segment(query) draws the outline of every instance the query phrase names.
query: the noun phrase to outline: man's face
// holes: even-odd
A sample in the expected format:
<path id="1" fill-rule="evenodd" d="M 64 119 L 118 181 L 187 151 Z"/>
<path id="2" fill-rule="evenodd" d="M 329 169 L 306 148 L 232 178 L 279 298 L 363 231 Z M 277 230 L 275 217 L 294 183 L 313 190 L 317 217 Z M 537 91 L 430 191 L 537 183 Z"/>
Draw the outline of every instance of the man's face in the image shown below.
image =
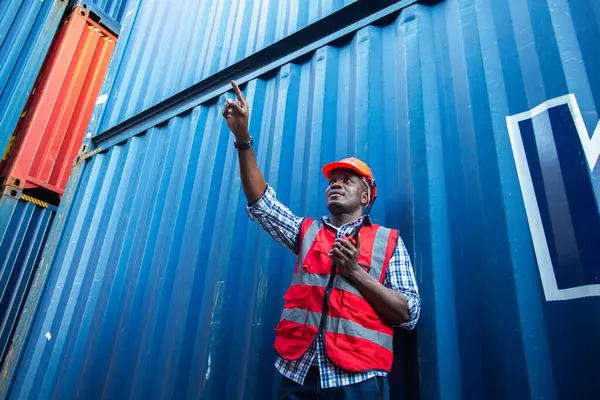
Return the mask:
<path id="1" fill-rule="evenodd" d="M 368 201 L 368 196 L 366 184 L 362 180 L 354 171 L 345 169 L 337 169 L 332 172 L 326 192 L 326 204 L 328 209 L 332 215 L 337 215 L 347 213 L 351 213 L 366 206 Z"/>

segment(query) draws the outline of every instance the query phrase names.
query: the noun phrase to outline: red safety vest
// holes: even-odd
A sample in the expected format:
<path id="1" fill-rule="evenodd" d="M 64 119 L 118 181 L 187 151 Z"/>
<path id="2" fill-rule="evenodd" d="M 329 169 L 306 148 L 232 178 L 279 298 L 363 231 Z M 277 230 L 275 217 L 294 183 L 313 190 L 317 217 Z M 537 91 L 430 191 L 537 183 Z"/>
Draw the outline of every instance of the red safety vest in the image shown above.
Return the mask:
<path id="1" fill-rule="evenodd" d="M 335 271 L 332 285 L 329 281 L 332 273 L 332 260 L 327 256 L 336 238 L 336 232 L 313 219 L 305 219 L 301 227 L 300 240 L 300 249 L 295 272 L 290 286 L 284 297 L 285 303 L 281 319 L 276 328 L 275 349 L 282 358 L 292 360 L 300 358 L 315 339 L 321 323 L 324 323 L 325 352 L 331 361 L 341 369 L 351 372 L 361 372 L 371 370 L 390 371 L 393 359 L 393 328 L 384 322 L 355 286 Z M 365 225 L 360 230 L 360 243 L 361 247 L 358 262 L 372 276 L 380 282 L 384 280 L 386 270 L 397 243 L 398 232 L 376 225 Z"/>

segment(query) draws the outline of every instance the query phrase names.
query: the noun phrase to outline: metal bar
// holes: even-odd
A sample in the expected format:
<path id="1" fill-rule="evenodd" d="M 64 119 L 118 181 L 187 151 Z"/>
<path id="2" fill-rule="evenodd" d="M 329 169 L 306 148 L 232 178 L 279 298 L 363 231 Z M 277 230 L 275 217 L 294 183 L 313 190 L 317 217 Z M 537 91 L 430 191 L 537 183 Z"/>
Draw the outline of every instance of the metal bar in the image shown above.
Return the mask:
<path id="1" fill-rule="evenodd" d="M 230 90 L 230 80 L 235 79 L 240 85 L 279 68 L 345 36 L 353 33 L 368 25 L 372 24 L 416 3 L 430 3 L 430 1 L 410 0 L 395 1 L 381 0 L 379 1 L 359 1 L 343 8 L 336 12 L 279 41 L 159 103 L 105 131 L 100 133 L 92 138 L 92 146 L 105 150 L 136 135 L 141 133 L 199 105 L 217 97 Z"/>

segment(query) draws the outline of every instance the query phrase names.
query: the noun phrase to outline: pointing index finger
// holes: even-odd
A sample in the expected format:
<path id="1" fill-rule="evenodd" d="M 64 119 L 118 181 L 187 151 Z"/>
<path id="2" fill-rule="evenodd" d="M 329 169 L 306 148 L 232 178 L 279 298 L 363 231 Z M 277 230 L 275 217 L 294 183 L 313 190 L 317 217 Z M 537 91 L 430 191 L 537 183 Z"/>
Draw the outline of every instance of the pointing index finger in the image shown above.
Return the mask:
<path id="1" fill-rule="evenodd" d="M 246 102 L 242 93 L 239 87 L 235 81 L 232 81 L 231 84 L 239 102 L 243 104 L 246 104 Z"/>

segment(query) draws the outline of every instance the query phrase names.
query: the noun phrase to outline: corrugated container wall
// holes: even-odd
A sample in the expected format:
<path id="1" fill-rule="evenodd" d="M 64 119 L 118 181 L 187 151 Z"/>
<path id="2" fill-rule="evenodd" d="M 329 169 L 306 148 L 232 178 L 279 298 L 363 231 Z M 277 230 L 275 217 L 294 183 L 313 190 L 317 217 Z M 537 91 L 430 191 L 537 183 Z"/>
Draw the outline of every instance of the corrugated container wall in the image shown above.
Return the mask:
<path id="1" fill-rule="evenodd" d="M 14 0 L 0 1 L 0 152 L 2 154 L 17 124 L 22 111 L 42 64 L 66 7 L 67 2 L 62 0 L 30 1 Z"/>
<path id="2" fill-rule="evenodd" d="M 135 21 L 126 50 L 128 56 L 124 59 L 108 95 L 107 110 L 102 121 L 102 129 L 108 128 L 190 86 L 243 59 L 356 0 L 227 0 L 209 1 L 183 0 L 175 7 L 168 1 L 149 1 L 131 0 L 127 7 Z M 121 93 L 130 93 L 126 97 Z"/>
<path id="3" fill-rule="evenodd" d="M 43 247 L 57 209 L 29 196 L 22 196 L 16 189 L 4 188 L 0 197 L 0 341 L 0 360 L 3 359 L 8 346 L 10 337 L 15 328 L 18 317 L 27 295 L 29 287 L 33 279 Z"/>
<path id="4" fill-rule="evenodd" d="M 42 188 L 52 193 L 62 195 L 68 179 L 73 162 L 81 146 L 98 94 L 115 46 L 116 37 L 104 28 L 93 21 L 86 10 L 80 7 L 76 7 L 62 25 L 50 50 L 31 97 L 25 109 L 0 166 L 0 175 L 3 179 L 3 184 L 21 189 Z"/>
<path id="5" fill-rule="evenodd" d="M 162 59 L 146 47 L 158 41 L 175 50 L 184 26 L 176 17 L 159 26 L 150 22 L 164 10 L 158 1 L 138 8 L 133 29 L 122 36 L 107 81 L 113 82 L 108 105 L 97 107 L 90 150 L 102 150 L 78 164 L 66 192 L 34 284 L 48 286 L 41 299 L 30 296 L 2 375 L 5 382 L 17 375 L 11 394 L 15 398 L 127 397 L 132 398 L 271 398 L 277 385 L 272 336 L 295 259 L 246 218 L 232 138 L 219 113 L 228 78 L 241 81 L 251 109 L 251 127 L 260 166 L 282 201 L 298 214 L 315 217 L 326 213 L 321 164 L 353 154 L 369 162 L 377 178 L 380 197 L 371 214 L 376 222 L 399 228 L 412 256 L 422 296 L 422 312 L 418 330 L 420 397 L 426 399 L 599 399 L 600 387 L 595 366 L 600 356 L 600 282 L 598 149 L 598 110 L 600 55 L 600 8 L 596 0 L 447 0 L 431 6 L 414 5 L 383 17 L 369 27 L 356 23 L 316 51 L 257 75 L 223 76 L 220 88 L 200 97 L 173 97 L 174 106 L 113 127 L 118 122 L 199 79 L 209 66 L 198 61 L 207 56 L 177 51 Z M 403 368 L 402 354 L 413 349 L 401 335 L 396 342 L 395 372 Z M 402 398 L 401 374 L 395 373 L 393 398 Z M 164 65 L 186 67 L 169 70 Z"/>

